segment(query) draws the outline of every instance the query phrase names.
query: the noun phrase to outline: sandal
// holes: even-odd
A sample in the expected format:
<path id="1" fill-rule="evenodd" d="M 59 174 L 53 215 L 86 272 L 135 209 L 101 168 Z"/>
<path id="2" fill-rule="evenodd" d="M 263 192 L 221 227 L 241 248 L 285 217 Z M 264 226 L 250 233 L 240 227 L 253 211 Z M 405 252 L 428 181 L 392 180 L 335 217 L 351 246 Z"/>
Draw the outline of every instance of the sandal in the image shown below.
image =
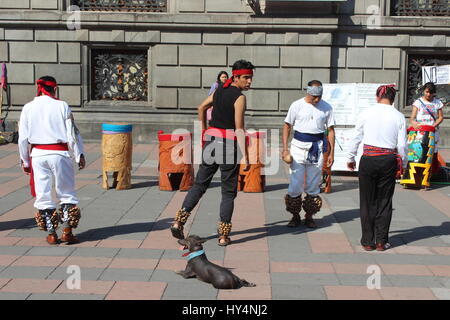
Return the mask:
<path id="1" fill-rule="evenodd" d="M 226 246 L 230 244 L 231 243 L 231 239 L 227 236 L 219 236 L 218 243 L 219 246 Z M 225 242 L 222 242 L 223 241 Z"/>
<path id="2" fill-rule="evenodd" d="M 183 225 L 178 225 L 176 228 L 175 224 L 177 223 L 174 223 L 170 228 L 170 230 L 172 234 L 173 237 L 177 239 L 182 239 L 186 238 L 184 236 L 183 229 L 184 229 Z"/>

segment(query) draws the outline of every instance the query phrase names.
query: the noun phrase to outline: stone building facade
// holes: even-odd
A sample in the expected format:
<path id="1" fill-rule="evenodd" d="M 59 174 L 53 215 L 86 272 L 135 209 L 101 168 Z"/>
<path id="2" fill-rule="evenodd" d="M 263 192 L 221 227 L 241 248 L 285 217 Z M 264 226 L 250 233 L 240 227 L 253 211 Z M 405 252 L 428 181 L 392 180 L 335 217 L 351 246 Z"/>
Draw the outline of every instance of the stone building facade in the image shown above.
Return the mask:
<path id="1" fill-rule="evenodd" d="M 280 127 L 290 103 L 304 95 L 307 81 L 314 78 L 326 83 L 397 83 L 399 91 L 396 106 L 408 117 L 410 112 L 410 103 L 419 80 L 417 70 L 420 65 L 437 65 L 450 64 L 450 5 L 448 0 L 430 1 L 380 0 L 315 1 L 238 0 L 0 0 L 0 62 L 7 62 L 9 78 L 9 97 L 3 103 L 9 106 L 8 120 L 16 121 L 23 105 L 34 97 L 36 91 L 34 83 L 39 76 L 54 75 L 59 83 L 59 96 L 71 104 L 80 127 L 87 137 L 98 138 L 100 123 L 114 121 L 134 123 L 138 141 L 145 141 L 152 130 L 182 127 L 190 129 L 196 116 L 196 107 L 206 96 L 219 71 L 224 70 L 229 72 L 234 61 L 241 58 L 250 60 L 257 66 L 252 90 L 247 93 L 248 101 L 247 124 L 254 128 Z M 447 101 L 443 126 L 444 144 L 450 147 L 450 88 L 442 85 L 439 93 Z"/>

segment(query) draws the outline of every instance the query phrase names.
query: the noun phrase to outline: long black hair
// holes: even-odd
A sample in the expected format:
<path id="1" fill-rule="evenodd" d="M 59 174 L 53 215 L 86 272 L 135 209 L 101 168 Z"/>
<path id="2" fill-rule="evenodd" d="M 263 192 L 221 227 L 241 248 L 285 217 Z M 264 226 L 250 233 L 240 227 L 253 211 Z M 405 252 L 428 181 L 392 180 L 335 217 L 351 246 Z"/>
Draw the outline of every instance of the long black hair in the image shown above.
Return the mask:
<path id="1" fill-rule="evenodd" d="M 422 93 L 424 93 L 424 92 L 427 88 L 431 94 L 435 94 L 437 89 L 436 90 L 436 85 L 432 82 L 428 82 L 424 84 L 421 89 Z"/>
<path id="2" fill-rule="evenodd" d="M 228 77 L 226 78 L 229 78 L 229 76 L 227 72 L 226 71 L 223 71 L 219 72 L 219 73 L 217 77 L 217 81 L 218 83 L 222 82 L 220 81 L 220 77 L 224 74 Z"/>

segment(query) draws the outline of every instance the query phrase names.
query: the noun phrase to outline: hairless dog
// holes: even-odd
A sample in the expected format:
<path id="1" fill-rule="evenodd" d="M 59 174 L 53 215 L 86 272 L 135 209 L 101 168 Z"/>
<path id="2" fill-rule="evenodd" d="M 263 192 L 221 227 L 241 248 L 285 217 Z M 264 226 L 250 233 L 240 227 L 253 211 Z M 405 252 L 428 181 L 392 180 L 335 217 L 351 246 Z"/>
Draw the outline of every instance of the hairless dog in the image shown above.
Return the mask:
<path id="1" fill-rule="evenodd" d="M 207 241 L 195 235 L 191 235 L 187 238 L 178 240 L 178 243 L 183 246 L 183 250 L 190 250 L 182 256 L 188 256 L 188 261 L 185 270 L 175 272 L 186 278 L 197 278 L 203 282 L 210 283 L 217 289 L 237 289 L 243 287 L 254 287 L 256 285 L 239 278 L 230 271 L 209 261 L 204 252 L 202 244 Z"/>

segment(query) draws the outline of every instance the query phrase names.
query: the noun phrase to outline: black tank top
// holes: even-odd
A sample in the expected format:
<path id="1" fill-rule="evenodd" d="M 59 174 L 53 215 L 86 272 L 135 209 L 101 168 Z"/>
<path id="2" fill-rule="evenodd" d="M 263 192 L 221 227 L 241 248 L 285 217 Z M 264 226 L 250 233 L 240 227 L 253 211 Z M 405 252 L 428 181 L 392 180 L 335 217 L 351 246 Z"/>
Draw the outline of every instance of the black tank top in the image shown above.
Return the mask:
<path id="1" fill-rule="evenodd" d="M 215 92 L 213 98 L 213 106 L 212 117 L 210 122 L 210 126 L 222 129 L 235 129 L 235 113 L 234 104 L 238 97 L 242 95 L 241 90 L 234 86 L 230 86 L 227 88 L 219 87 Z"/>

